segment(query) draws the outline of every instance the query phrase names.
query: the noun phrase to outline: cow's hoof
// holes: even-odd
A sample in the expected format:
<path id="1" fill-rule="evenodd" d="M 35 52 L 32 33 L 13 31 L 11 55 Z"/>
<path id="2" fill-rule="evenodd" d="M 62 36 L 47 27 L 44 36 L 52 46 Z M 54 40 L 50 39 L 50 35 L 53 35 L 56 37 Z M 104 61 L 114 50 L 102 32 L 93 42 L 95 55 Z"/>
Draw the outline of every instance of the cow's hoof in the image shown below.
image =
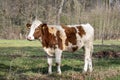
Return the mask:
<path id="1" fill-rule="evenodd" d="M 51 75 L 52 73 L 53 72 L 49 72 L 48 75 Z"/>
<path id="2" fill-rule="evenodd" d="M 83 71 L 82 73 L 83 75 L 87 75 L 89 73 L 87 71 Z"/>
<path id="3" fill-rule="evenodd" d="M 61 75 L 61 71 L 56 73 L 59 75 Z"/>

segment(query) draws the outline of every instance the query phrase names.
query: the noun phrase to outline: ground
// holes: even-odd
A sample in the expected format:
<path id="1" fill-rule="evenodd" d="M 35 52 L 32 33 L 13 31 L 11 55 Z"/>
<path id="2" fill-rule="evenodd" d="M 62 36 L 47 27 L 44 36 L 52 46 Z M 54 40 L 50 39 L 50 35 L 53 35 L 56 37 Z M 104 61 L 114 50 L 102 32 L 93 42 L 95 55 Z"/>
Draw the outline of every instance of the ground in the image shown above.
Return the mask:
<path id="1" fill-rule="evenodd" d="M 62 71 L 62 75 L 60 75 L 56 74 L 56 67 L 54 63 L 53 66 L 53 73 L 52 75 L 48 75 L 47 72 L 47 63 L 46 56 L 43 50 L 39 41 L 35 41 L 19 40 L 0 40 L 0 80 L 15 80 L 13 79 L 20 80 L 120 80 L 120 41 L 105 41 L 103 46 L 100 42 L 100 40 L 95 41 L 94 44 L 93 63 L 94 71 L 91 73 L 85 73 L 87 74 L 82 73 L 82 71 L 84 63 L 84 55 L 82 50 L 72 53 L 66 52 L 63 53 L 62 59 L 62 63 L 61 67 Z"/>

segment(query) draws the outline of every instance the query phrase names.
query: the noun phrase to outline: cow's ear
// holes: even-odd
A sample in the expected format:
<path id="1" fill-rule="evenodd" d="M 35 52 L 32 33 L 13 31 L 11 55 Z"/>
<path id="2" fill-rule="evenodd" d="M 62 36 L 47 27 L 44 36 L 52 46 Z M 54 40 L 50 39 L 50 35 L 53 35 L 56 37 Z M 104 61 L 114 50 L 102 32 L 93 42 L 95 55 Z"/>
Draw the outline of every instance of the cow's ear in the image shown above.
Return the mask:
<path id="1" fill-rule="evenodd" d="M 41 25 L 42 29 L 44 29 L 48 26 L 46 25 L 48 24 L 44 23 Z"/>
<path id="2" fill-rule="evenodd" d="M 42 27 L 46 27 L 47 25 L 48 24 L 44 23 L 43 22 Z"/>
<path id="3" fill-rule="evenodd" d="M 48 29 L 47 24 L 42 24 L 41 27 L 41 32 L 43 35 L 48 33 Z"/>
<path id="4" fill-rule="evenodd" d="M 44 25 L 45 24 L 41 24 L 38 26 L 39 29 L 43 29 Z"/>
<path id="5" fill-rule="evenodd" d="M 31 24 L 29 23 L 27 23 L 26 26 L 29 30 L 31 26 Z"/>

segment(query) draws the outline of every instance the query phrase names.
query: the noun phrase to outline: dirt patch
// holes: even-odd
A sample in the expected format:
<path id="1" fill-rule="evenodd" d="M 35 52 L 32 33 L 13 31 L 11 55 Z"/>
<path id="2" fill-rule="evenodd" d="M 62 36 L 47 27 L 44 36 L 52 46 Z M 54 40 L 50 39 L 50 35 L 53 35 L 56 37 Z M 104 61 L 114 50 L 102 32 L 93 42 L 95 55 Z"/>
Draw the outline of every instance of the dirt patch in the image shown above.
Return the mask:
<path id="1" fill-rule="evenodd" d="M 93 54 L 93 57 L 98 58 L 120 58 L 120 52 L 110 51 L 99 51 L 101 52 L 97 52 Z"/>

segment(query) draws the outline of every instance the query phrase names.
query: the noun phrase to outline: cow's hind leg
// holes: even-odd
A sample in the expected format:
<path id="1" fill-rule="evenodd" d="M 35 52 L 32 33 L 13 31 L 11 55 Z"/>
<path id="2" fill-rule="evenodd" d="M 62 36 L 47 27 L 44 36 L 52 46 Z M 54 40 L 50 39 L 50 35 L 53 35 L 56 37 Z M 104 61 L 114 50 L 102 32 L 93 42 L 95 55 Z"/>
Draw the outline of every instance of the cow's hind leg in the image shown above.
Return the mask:
<path id="1" fill-rule="evenodd" d="M 62 75 L 61 74 L 61 66 L 60 68 L 61 62 L 62 50 L 58 49 L 56 49 L 55 52 L 55 56 L 57 69 L 58 74 Z"/>
<path id="2" fill-rule="evenodd" d="M 48 68 L 48 73 L 51 74 L 52 74 L 52 57 L 51 56 L 47 56 Z"/>
<path id="3" fill-rule="evenodd" d="M 93 71 L 92 62 L 92 57 L 93 49 L 93 45 L 91 45 L 90 48 L 90 53 L 89 66 L 89 71 L 92 72 Z"/>
<path id="4" fill-rule="evenodd" d="M 88 67 L 91 73 L 93 69 L 92 68 L 92 51 L 93 47 L 92 43 L 88 43 L 90 44 L 86 44 L 85 47 L 85 56 L 84 63 L 85 61 L 84 66 L 84 72 L 87 72 L 88 69 Z"/>

